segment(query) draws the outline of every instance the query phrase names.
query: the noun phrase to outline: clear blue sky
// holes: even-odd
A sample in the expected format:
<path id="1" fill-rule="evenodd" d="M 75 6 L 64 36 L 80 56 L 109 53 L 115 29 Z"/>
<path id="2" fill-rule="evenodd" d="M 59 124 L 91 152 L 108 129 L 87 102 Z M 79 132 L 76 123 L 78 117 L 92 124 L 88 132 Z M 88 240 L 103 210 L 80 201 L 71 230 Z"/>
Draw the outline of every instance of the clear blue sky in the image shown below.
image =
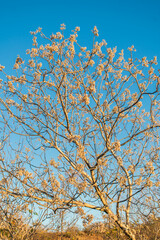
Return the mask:
<path id="1" fill-rule="evenodd" d="M 68 33 L 77 26 L 80 26 L 81 30 L 79 37 L 80 42 L 84 45 L 87 45 L 90 37 L 90 42 L 92 37 L 91 30 L 96 25 L 99 30 L 100 35 L 100 39 L 104 39 L 108 42 L 108 46 L 112 47 L 117 46 L 119 50 L 126 49 L 133 44 L 136 48 L 139 57 L 146 56 L 150 58 L 156 55 L 160 63 L 160 0 L 101 0 L 80 0 L 82 1 L 70 0 L 67 1 L 63 0 L 60 1 L 56 0 L 41 0 L 15 1 L 10 0 L 6 1 L 1 1 L 0 12 L 1 19 L 0 38 L 0 64 L 6 65 L 7 69 L 12 66 L 18 54 L 23 57 L 26 49 L 32 47 L 32 36 L 28 33 L 35 30 L 39 27 L 43 28 L 44 33 L 50 35 L 58 30 L 61 23 L 66 23 Z"/>

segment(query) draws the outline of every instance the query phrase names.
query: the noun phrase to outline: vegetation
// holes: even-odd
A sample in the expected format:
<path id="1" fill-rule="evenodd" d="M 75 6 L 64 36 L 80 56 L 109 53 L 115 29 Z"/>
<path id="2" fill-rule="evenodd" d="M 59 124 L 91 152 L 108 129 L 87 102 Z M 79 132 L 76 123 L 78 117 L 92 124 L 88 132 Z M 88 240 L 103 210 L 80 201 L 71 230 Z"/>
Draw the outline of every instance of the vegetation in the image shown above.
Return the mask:
<path id="1" fill-rule="evenodd" d="M 21 222 L 18 223 L 20 224 L 15 227 L 15 232 L 20 234 L 12 236 L 4 229 L 0 229 L 1 235 L 1 239 L 19 239 L 30 240 L 28 239 L 35 240 L 89 240 L 87 239 L 96 240 L 111 240 L 109 239 L 116 240 L 122 240 L 129 239 L 115 226 L 111 226 L 106 222 L 101 222 L 93 223 L 83 230 L 79 230 L 77 227 L 73 227 L 69 228 L 65 231 L 63 233 L 59 232 L 48 231 L 40 227 L 35 229 L 28 226 L 29 234 L 22 232 L 20 225 L 23 223 Z M 160 219 L 154 219 L 142 224 L 138 224 L 132 225 L 133 230 L 137 231 L 136 232 L 136 239 L 139 240 L 158 240 L 160 237 Z"/>
<path id="2" fill-rule="evenodd" d="M 14 63 L 14 75 L 5 72 L 4 66 L 0 66 L 2 76 L 0 105 L 1 113 L 1 151 L 0 162 L 1 179 L 0 190 L 2 195 L 8 198 L 15 198 L 25 202 L 25 208 L 36 205 L 43 209 L 45 218 L 61 210 L 73 212 L 81 217 L 85 226 L 92 223 L 93 215 L 87 215 L 84 209 L 96 210 L 101 213 L 104 218 L 110 219 L 113 225 L 110 229 L 106 226 L 102 239 L 148 239 L 142 234 L 150 233 L 150 229 L 156 226 L 157 222 L 143 225 L 144 221 L 152 216 L 159 217 L 159 209 L 160 163 L 159 159 L 160 145 L 159 141 L 160 117 L 159 87 L 160 80 L 156 57 L 148 61 L 146 57 L 139 59 L 134 57 L 135 48 L 131 45 L 125 59 L 123 49 L 118 55 L 116 47 L 112 49 L 108 47 L 106 41 L 97 42 L 98 30 L 94 26 L 93 33 L 93 47 L 89 49 L 80 45 L 77 40 L 80 28 L 76 27 L 72 34 L 65 39 L 65 27 L 62 23 L 60 32 L 53 34 L 49 37 L 45 36 L 41 29 L 31 33 L 33 37 L 33 47 L 27 51 L 27 56 L 25 61 L 19 55 Z M 42 36 L 38 44 L 38 35 Z M 155 239 L 159 237 L 157 229 Z M 140 219 L 139 223 L 135 224 Z"/>

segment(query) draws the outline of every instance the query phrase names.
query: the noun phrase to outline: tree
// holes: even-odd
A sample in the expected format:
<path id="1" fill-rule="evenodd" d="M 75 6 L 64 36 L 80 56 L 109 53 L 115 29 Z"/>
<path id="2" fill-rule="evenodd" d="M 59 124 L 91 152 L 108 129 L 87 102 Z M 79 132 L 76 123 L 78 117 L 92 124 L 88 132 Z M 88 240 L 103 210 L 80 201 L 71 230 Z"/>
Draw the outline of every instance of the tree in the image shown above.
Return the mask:
<path id="1" fill-rule="evenodd" d="M 78 213 L 83 214 L 83 208 L 93 209 L 108 215 L 129 239 L 135 239 L 135 230 L 130 226 L 134 215 L 140 208 L 143 215 L 152 213 L 152 208 L 148 208 L 148 202 L 153 202 L 158 212 L 159 206 L 158 198 L 159 176 L 159 129 L 160 125 L 159 118 L 160 109 L 159 100 L 159 89 L 160 79 L 158 71 L 153 66 L 158 64 L 156 57 L 149 61 L 146 57 L 139 59 L 134 58 L 134 46 L 128 47 L 127 60 L 125 60 L 123 49 L 118 55 L 116 48 L 107 48 L 106 41 L 99 42 L 95 40 L 98 35 L 98 30 L 94 26 L 93 35 L 93 46 L 91 50 L 81 46 L 77 41 L 79 26 L 75 29 L 68 39 L 64 37 L 65 26 L 61 25 L 61 31 L 46 37 L 39 28 L 36 32 L 32 32 L 33 38 L 33 48 L 27 50 L 28 58 L 26 62 L 18 56 L 14 66 L 17 75 L 8 75 L 4 70 L 4 66 L 0 67 L 1 72 L 5 75 L 4 79 L 1 83 L 1 121 L 6 127 L 5 136 L 11 136 L 10 145 L 15 153 L 10 157 L 15 160 L 11 170 L 10 164 L 1 169 L 19 181 L 21 188 L 8 190 L 1 186 L 1 191 L 6 191 L 13 195 L 24 197 L 55 211 L 59 209 L 72 209 Z M 39 33 L 43 39 L 42 44 L 38 44 L 37 39 Z"/>
<path id="2" fill-rule="evenodd" d="M 33 239 L 34 236 L 36 232 L 37 228 L 41 224 L 38 221 L 34 223 L 33 222 L 33 218 L 32 214 L 29 214 L 27 202 L 24 201 L 18 198 L 16 198 L 12 197 L 7 194 L 5 194 L 1 193 L 0 206 L 0 239 L 7 239 L 26 240 Z"/>

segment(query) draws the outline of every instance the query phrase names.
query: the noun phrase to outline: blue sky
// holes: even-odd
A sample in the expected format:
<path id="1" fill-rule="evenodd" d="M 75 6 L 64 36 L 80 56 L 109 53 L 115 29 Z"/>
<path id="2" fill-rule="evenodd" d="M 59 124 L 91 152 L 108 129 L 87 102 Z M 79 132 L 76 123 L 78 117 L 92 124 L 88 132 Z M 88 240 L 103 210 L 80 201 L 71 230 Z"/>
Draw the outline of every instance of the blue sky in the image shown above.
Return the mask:
<path id="1" fill-rule="evenodd" d="M 79 34 L 79 41 L 84 45 L 88 45 L 92 38 L 91 30 L 96 25 L 99 30 L 100 35 L 99 39 L 105 39 L 110 47 L 118 46 L 118 50 L 126 49 L 133 44 L 137 50 L 137 56 L 140 57 L 147 56 L 149 59 L 156 55 L 160 59 L 160 0 L 137 0 L 133 1 L 125 0 L 98 0 L 100 1 L 92 0 L 83 0 L 79 1 L 67 0 L 69 1 L 61 0 L 62 1 L 49 0 L 41 1 L 43 0 L 13 1 L 9 0 L 7 1 L 1 1 L 0 13 L 1 17 L 0 40 L 0 64 L 5 65 L 8 70 L 13 65 L 17 55 L 24 57 L 26 49 L 32 47 L 32 36 L 28 33 L 35 30 L 39 27 L 42 27 L 45 34 L 49 35 L 59 30 L 60 23 L 65 23 L 67 27 L 67 31 L 68 35 L 76 26 L 80 26 L 81 30 Z"/>

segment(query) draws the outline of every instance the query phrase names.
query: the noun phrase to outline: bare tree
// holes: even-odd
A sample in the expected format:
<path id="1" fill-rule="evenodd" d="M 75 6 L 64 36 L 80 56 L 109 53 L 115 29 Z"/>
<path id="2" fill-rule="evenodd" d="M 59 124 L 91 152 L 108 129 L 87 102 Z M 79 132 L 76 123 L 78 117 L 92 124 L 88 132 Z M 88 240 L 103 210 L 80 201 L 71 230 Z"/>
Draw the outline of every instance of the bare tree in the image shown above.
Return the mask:
<path id="1" fill-rule="evenodd" d="M 27 240 L 32 239 L 35 234 L 37 229 L 40 225 L 41 224 L 41 220 L 39 219 L 40 221 L 33 222 L 33 216 L 31 213 L 31 209 L 29 213 L 27 201 L 26 203 L 25 201 L 19 198 L 11 197 L 10 195 L 1 193 L 0 196 L 0 239 Z"/>
<path id="2" fill-rule="evenodd" d="M 2 186 L 1 190 L 33 201 L 56 212 L 57 209 L 77 209 L 76 212 L 83 214 L 83 208 L 93 209 L 107 214 L 129 239 L 135 240 L 135 231 L 131 226 L 131 218 L 143 203 L 144 215 L 148 202 L 156 199 L 159 185 L 159 133 L 160 121 L 159 88 L 160 80 L 158 71 L 154 69 L 157 64 L 156 56 L 150 61 L 145 57 L 138 59 L 134 58 L 134 46 L 129 47 L 128 57 L 125 61 L 123 50 L 117 55 L 117 48 L 108 48 L 106 41 L 99 42 L 95 40 L 98 35 L 98 30 L 94 26 L 93 35 L 93 47 L 89 50 L 77 42 L 79 27 L 75 29 L 68 39 L 64 37 L 65 26 L 61 25 L 61 31 L 46 37 L 39 28 L 36 32 L 32 32 L 33 38 L 33 48 L 27 50 L 28 58 L 26 62 L 18 56 L 14 66 L 16 72 L 15 76 L 6 74 L 2 65 L 0 71 L 5 75 L 1 84 L 1 120 L 7 128 L 6 134 L 11 135 L 10 145 L 15 150 L 19 151 L 19 155 L 11 156 L 15 162 L 12 166 L 13 170 L 4 161 L 1 169 L 18 180 L 21 187 L 17 189 L 7 189 Z M 37 39 L 39 33 L 43 39 L 42 44 L 38 44 Z M 23 140 L 23 147 L 16 147 L 19 140 L 21 146 Z M 159 207 L 158 200 L 154 206 Z"/>

